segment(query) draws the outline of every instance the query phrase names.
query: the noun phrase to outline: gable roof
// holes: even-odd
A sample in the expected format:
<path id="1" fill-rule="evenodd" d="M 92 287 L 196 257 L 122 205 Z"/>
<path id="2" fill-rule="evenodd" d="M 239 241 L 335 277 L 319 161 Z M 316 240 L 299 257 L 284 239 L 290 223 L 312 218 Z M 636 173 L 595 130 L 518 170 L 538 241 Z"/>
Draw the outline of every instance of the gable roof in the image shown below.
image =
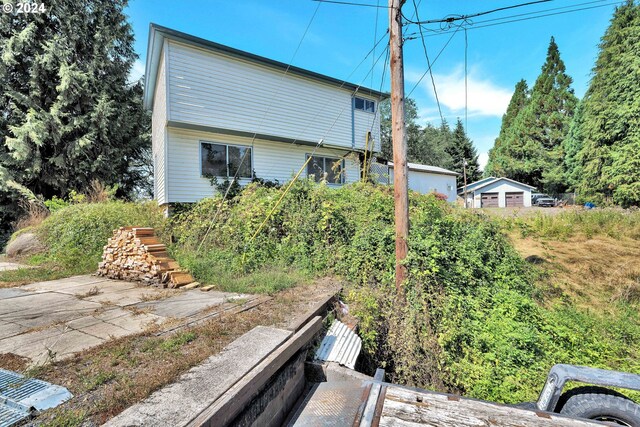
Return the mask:
<path id="1" fill-rule="evenodd" d="M 433 166 L 414 163 L 407 163 L 408 169 L 415 171 L 426 172 L 435 174 L 446 175 L 458 176 L 459 173 L 446 169 L 439 167 Z M 388 162 L 389 167 L 393 168 L 394 166 L 393 162 Z"/>
<path id="2" fill-rule="evenodd" d="M 378 91 L 308 70 L 287 64 L 201 38 L 152 23 L 150 27 L 145 72 L 145 83 L 143 99 L 145 108 L 149 109 L 152 107 L 160 58 L 165 39 L 175 40 L 192 46 L 246 60 L 280 71 L 285 71 L 289 74 L 301 76 L 342 88 L 380 99 L 385 99 L 389 97 L 388 93 Z"/>
<path id="3" fill-rule="evenodd" d="M 465 190 L 468 192 L 472 192 L 490 185 L 503 180 L 519 186 L 526 187 L 532 190 L 534 190 L 536 187 L 526 184 L 504 177 L 498 177 L 500 178 L 492 177 L 488 177 L 467 185 Z M 466 187 L 458 187 L 458 193 L 463 193 Z"/>

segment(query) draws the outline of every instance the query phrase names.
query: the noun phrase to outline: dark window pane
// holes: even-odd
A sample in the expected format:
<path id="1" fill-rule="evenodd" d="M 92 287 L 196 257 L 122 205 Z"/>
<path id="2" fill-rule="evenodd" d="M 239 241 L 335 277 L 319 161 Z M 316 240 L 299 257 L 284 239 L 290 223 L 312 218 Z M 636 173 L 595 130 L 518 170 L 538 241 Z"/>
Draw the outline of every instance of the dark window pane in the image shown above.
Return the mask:
<path id="1" fill-rule="evenodd" d="M 319 157 L 313 156 L 307 165 L 307 177 L 313 177 L 316 182 L 320 182 L 323 178 L 324 173 L 323 164 L 323 158 Z"/>
<path id="2" fill-rule="evenodd" d="M 217 144 L 201 143 L 201 162 L 202 160 L 201 169 L 202 175 L 207 176 L 227 176 L 226 153 L 226 146 Z"/>
<path id="3" fill-rule="evenodd" d="M 375 112 L 375 102 L 373 101 L 367 100 L 366 103 L 365 107 L 365 111 L 372 112 L 372 113 Z"/>
<path id="4" fill-rule="evenodd" d="M 251 148 L 247 147 L 242 147 L 228 146 L 229 175 L 231 177 L 235 176 L 237 170 L 238 172 L 237 176 L 243 178 L 251 178 L 252 174 L 251 155 Z"/>
<path id="5" fill-rule="evenodd" d="M 357 96 L 354 100 L 354 103 L 355 109 L 362 110 L 366 109 L 365 108 L 365 100 L 361 98 L 357 98 Z"/>

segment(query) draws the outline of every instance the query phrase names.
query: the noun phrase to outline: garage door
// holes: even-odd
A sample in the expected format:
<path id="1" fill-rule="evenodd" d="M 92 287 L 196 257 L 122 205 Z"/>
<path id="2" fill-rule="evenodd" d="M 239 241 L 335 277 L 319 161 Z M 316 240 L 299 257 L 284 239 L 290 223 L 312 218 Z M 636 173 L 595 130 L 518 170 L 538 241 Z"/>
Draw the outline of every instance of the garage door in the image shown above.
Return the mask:
<path id="1" fill-rule="evenodd" d="M 524 193 L 522 192 L 507 192 L 506 195 L 506 206 L 509 207 L 523 207 Z"/>
<path id="2" fill-rule="evenodd" d="M 481 193 L 481 207 L 499 207 L 499 194 L 497 193 Z"/>

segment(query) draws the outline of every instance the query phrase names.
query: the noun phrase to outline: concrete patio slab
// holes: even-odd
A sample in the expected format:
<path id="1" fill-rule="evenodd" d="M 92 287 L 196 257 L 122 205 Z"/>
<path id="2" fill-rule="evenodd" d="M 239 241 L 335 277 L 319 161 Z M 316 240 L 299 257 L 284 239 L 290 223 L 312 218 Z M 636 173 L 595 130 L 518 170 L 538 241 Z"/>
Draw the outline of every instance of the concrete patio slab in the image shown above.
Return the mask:
<path id="1" fill-rule="evenodd" d="M 17 288 L 0 289 L 0 353 L 11 353 L 31 359 L 32 364 L 43 363 L 55 356 L 56 360 L 62 359 L 111 339 L 143 332 L 154 325 L 160 325 L 169 319 L 177 319 L 186 323 L 202 315 L 203 311 L 227 302 L 253 296 L 215 292 L 206 293 L 198 290 L 170 290 L 143 286 L 139 284 L 86 275 L 52 281 L 36 283 Z"/>
<path id="2" fill-rule="evenodd" d="M 22 287 L 21 288 L 26 290 L 38 292 L 59 292 L 68 291 L 73 292 L 72 289 L 88 285 L 98 286 L 96 284 L 107 282 L 114 282 L 119 287 L 135 287 L 136 284 L 128 282 L 112 281 L 112 280 L 100 277 L 88 275 L 82 276 L 75 276 L 63 279 L 54 280 L 50 281 L 33 283 Z"/>
<path id="3" fill-rule="evenodd" d="M 104 289 L 106 288 L 98 288 L 99 294 L 84 298 L 85 300 L 95 302 L 107 302 L 122 307 L 140 303 L 153 297 L 156 290 L 151 290 L 146 287 L 142 287 L 118 289 L 112 287 Z"/>
<path id="4" fill-rule="evenodd" d="M 0 300 L 5 300 L 11 298 L 22 296 L 29 294 L 30 293 L 22 289 L 16 288 L 0 288 Z"/>
<path id="5" fill-rule="evenodd" d="M 8 322 L 4 322 L 0 321 L 0 340 L 14 336 L 19 334 L 29 329 L 28 328 L 14 323 Z"/>
<path id="6" fill-rule="evenodd" d="M 152 313 L 160 316 L 169 317 L 190 317 L 206 309 L 229 301 L 230 298 L 238 298 L 239 294 L 232 294 L 214 291 L 204 292 L 197 290 L 188 290 L 180 294 L 163 300 L 140 303 L 135 306 L 139 308 L 150 308 Z"/>

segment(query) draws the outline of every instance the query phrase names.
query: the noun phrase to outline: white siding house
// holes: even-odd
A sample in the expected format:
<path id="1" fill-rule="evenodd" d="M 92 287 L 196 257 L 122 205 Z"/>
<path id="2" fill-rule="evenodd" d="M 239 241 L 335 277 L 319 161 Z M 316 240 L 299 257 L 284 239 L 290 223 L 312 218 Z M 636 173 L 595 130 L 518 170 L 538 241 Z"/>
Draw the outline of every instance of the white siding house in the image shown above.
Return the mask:
<path id="1" fill-rule="evenodd" d="M 152 24 L 150 30 L 145 80 L 144 106 L 152 111 L 152 131 L 155 196 L 160 205 L 178 202 L 193 202 L 214 193 L 208 175 L 223 179 L 237 175 L 244 184 L 253 177 L 284 182 L 290 179 L 313 153 L 313 158 L 302 177 L 311 176 L 337 185 L 360 180 L 360 158 L 368 141 L 368 150 L 380 152 L 380 123 L 378 103 L 388 95 L 382 93 L 225 46 Z"/>
<path id="2" fill-rule="evenodd" d="M 432 193 L 439 193 L 447 196 L 447 202 L 455 202 L 457 197 L 456 186 L 456 179 L 458 173 L 442 168 L 438 167 L 413 163 L 408 163 L 408 189 L 425 194 Z M 394 171 L 393 163 L 389 163 L 389 181 L 392 185 L 394 177 L 393 171 Z"/>
<path id="3" fill-rule="evenodd" d="M 467 196 L 467 206 L 477 208 L 484 208 L 497 207 L 501 208 L 508 207 L 531 207 L 531 192 L 535 187 L 506 178 L 489 177 L 467 185 L 466 188 L 462 187 L 458 189 L 458 194 L 464 198 L 465 191 Z"/>

